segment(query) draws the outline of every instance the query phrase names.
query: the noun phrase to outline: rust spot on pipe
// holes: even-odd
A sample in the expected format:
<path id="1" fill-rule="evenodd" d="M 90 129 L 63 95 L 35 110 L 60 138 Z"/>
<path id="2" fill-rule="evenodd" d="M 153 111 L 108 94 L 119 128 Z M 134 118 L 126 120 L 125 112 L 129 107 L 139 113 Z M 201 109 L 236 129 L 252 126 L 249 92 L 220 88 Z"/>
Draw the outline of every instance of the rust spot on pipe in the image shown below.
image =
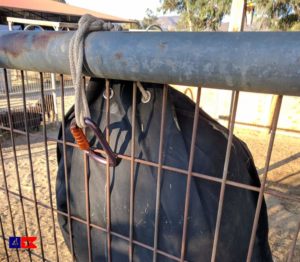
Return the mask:
<path id="1" fill-rule="evenodd" d="M 164 50 L 166 46 L 166 42 L 161 42 L 159 45 L 160 49 Z"/>
<path id="2" fill-rule="evenodd" d="M 117 52 L 115 55 L 115 57 L 117 60 L 121 60 L 123 58 L 123 54 L 121 52 Z"/>
<path id="3" fill-rule="evenodd" d="M 29 35 L 23 32 L 17 32 L 15 33 L 10 33 L 0 38 L 0 50 L 5 53 L 14 57 L 17 57 L 23 53 L 24 53 L 27 51 L 25 42 L 27 41 L 28 36 Z"/>
<path id="4" fill-rule="evenodd" d="M 55 38 L 59 36 L 62 32 L 30 32 L 9 32 L 4 36 L 0 37 L 0 50 L 5 53 L 15 58 L 29 51 L 32 46 L 35 49 L 45 49 L 50 41 Z"/>
<path id="5" fill-rule="evenodd" d="M 33 35 L 32 40 L 32 45 L 33 47 L 38 49 L 42 48 L 44 49 L 53 38 L 56 38 L 63 34 L 61 33 L 63 32 L 40 32 L 38 33 Z"/>

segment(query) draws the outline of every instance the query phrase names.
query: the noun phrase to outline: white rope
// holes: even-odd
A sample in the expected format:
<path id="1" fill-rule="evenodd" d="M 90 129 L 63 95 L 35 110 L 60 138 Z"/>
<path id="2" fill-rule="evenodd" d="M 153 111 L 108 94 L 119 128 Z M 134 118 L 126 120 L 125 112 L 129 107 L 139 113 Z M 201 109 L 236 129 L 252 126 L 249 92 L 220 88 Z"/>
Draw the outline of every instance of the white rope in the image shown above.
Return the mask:
<path id="1" fill-rule="evenodd" d="M 109 22 L 107 23 L 100 19 L 92 16 L 88 14 L 84 14 L 80 19 L 78 23 L 78 30 L 76 31 L 71 39 L 69 46 L 69 57 L 70 69 L 73 83 L 75 90 L 75 116 L 76 124 L 81 128 L 85 127 L 84 118 L 86 117 L 90 117 L 90 113 L 85 92 L 85 88 L 82 84 L 82 72 L 84 49 L 84 40 L 86 36 L 89 32 L 98 31 L 107 31 L 112 29 L 113 25 Z"/>
<path id="2" fill-rule="evenodd" d="M 85 91 L 85 87 L 82 83 L 82 69 L 83 65 L 84 45 L 84 40 L 88 33 L 95 31 L 108 31 L 113 29 L 113 28 L 117 31 L 121 30 L 121 27 L 116 26 L 115 28 L 110 22 L 107 23 L 102 20 L 88 14 L 84 14 L 80 19 L 78 23 L 78 28 L 71 39 L 69 46 L 69 57 L 70 69 L 73 83 L 75 91 L 75 120 L 78 127 L 83 128 L 86 126 L 84 119 L 86 117 L 90 117 L 90 113 L 87 100 Z M 151 93 L 143 88 L 142 84 L 139 82 L 137 82 L 137 86 L 142 94 L 142 102 L 145 103 L 149 102 L 151 98 Z"/>
<path id="3" fill-rule="evenodd" d="M 151 93 L 149 91 L 145 90 L 141 83 L 138 80 L 137 84 L 137 88 L 138 87 L 142 95 L 142 102 L 144 103 L 148 103 L 150 101 L 151 97 Z"/>

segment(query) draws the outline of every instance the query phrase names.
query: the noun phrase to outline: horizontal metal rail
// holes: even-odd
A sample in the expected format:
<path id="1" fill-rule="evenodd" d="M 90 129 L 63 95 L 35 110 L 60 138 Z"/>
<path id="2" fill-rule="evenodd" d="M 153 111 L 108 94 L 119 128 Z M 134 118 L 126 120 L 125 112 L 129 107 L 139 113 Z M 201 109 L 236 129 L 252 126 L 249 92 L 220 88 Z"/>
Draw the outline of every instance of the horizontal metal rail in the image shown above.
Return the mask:
<path id="1" fill-rule="evenodd" d="M 40 96 L 41 92 L 39 91 L 26 91 L 26 96 L 31 97 Z M 17 98 L 22 97 L 22 93 L 20 92 L 16 92 L 14 93 L 10 93 L 10 98 Z M 70 86 L 67 86 L 64 88 L 66 92 L 74 92 L 74 87 Z M 49 89 L 48 89 L 43 92 L 46 94 L 52 94 L 53 90 Z M 6 98 L 6 95 L 0 93 L 0 100 Z M 60 90 L 58 90 L 57 93 L 57 95 L 60 95 Z"/>
<path id="2" fill-rule="evenodd" d="M 238 33 L 204 32 L 200 33 L 182 32 L 153 32 L 149 33 L 117 32 L 94 32 L 89 35 L 85 42 L 85 71 L 86 75 L 113 79 L 117 79 L 198 86 L 200 82 L 202 86 L 244 91 L 271 93 L 290 95 L 300 95 L 300 32 L 248 32 Z M 69 74 L 68 48 L 72 32 L 0 32 L 0 67 Z"/>

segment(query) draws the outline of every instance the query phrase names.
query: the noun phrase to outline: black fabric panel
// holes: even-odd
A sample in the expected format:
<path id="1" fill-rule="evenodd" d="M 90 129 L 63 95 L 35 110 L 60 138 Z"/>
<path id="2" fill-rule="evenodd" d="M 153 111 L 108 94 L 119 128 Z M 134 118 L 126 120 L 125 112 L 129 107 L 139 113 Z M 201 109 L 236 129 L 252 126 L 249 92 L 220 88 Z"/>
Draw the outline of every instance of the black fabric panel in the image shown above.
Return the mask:
<path id="1" fill-rule="evenodd" d="M 148 161 L 157 162 L 158 158 L 162 103 L 163 84 L 142 83 L 152 96 L 150 103 L 142 104 L 139 91 L 137 102 L 135 137 L 131 135 L 132 115 L 132 82 L 115 80 L 110 83 L 115 95 L 110 101 L 110 146 L 116 153 L 131 155 L 131 142 L 135 140 L 135 156 Z M 113 232 L 129 237 L 130 161 L 123 160 L 114 168 L 110 168 L 111 178 L 109 189 L 105 188 L 106 178 L 105 167 L 89 158 L 89 184 L 90 212 L 91 222 L 106 229 L 106 189 L 111 191 L 111 228 Z M 247 190 L 226 186 L 223 212 L 217 256 L 217 261 L 242 261 L 246 259 L 258 194 Z M 191 183 L 186 250 L 186 261 L 210 261 L 221 184 L 193 177 Z M 163 164 L 182 169 L 188 168 L 195 104 L 184 95 L 170 88 L 166 108 L 164 145 L 163 150 Z M 187 177 L 183 174 L 162 170 L 158 248 L 163 251 L 175 256 L 180 256 Z M 219 124 L 200 109 L 193 171 L 220 178 L 223 171 L 228 134 L 228 130 Z M 154 233 L 157 173 L 157 168 L 135 163 L 134 184 L 134 240 L 153 247 Z M 69 182 L 71 211 L 72 215 L 85 219 L 86 215 L 83 167 L 83 154 L 80 150 L 67 146 L 67 166 Z M 261 185 L 251 155 L 245 144 L 234 136 L 230 160 L 228 178 L 234 181 L 256 186 Z M 87 94 L 92 118 L 102 131 L 106 128 L 105 109 L 106 100 L 102 97 L 105 87 L 105 80 L 92 78 L 87 89 Z M 268 240 L 268 223 L 266 205 L 263 203 L 252 261 L 272 261 Z M 88 261 L 86 226 L 76 221 L 72 221 L 75 254 L 77 261 Z M 58 209 L 67 213 L 62 144 L 57 145 L 58 168 L 56 192 Z M 106 233 L 93 228 L 91 232 L 93 261 L 107 261 L 107 252 Z M 112 261 L 128 261 L 128 241 L 112 236 Z M 152 261 L 153 252 L 140 246 L 134 245 L 134 261 Z M 67 245 L 69 245 L 68 219 L 58 214 L 60 226 Z M 74 142 L 68 126 L 74 116 L 73 107 L 65 116 L 67 141 Z M 87 135 L 91 145 L 100 147 L 92 132 L 88 130 Z M 158 255 L 157 261 L 171 261 L 162 255 Z M 63 139 L 61 130 L 58 139 Z"/>

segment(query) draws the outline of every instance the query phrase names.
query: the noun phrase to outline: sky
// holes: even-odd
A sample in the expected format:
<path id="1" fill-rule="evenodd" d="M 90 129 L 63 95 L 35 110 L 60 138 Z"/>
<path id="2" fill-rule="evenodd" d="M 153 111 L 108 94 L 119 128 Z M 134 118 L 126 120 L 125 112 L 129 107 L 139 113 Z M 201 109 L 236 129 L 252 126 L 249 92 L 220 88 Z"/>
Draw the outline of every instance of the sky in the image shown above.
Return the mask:
<path id="1" fill-rule="evenodd" d="M 124 18 L 135 19 L 140 20 L 144 18 L 146 9 L 148 8 L 152 10 L 156 13 L 156 9 L 160 6 L 160 0 L 66 0 L 67 3 L 73 5 L 80 7 L 89 9 L 116 16 Z"/>

